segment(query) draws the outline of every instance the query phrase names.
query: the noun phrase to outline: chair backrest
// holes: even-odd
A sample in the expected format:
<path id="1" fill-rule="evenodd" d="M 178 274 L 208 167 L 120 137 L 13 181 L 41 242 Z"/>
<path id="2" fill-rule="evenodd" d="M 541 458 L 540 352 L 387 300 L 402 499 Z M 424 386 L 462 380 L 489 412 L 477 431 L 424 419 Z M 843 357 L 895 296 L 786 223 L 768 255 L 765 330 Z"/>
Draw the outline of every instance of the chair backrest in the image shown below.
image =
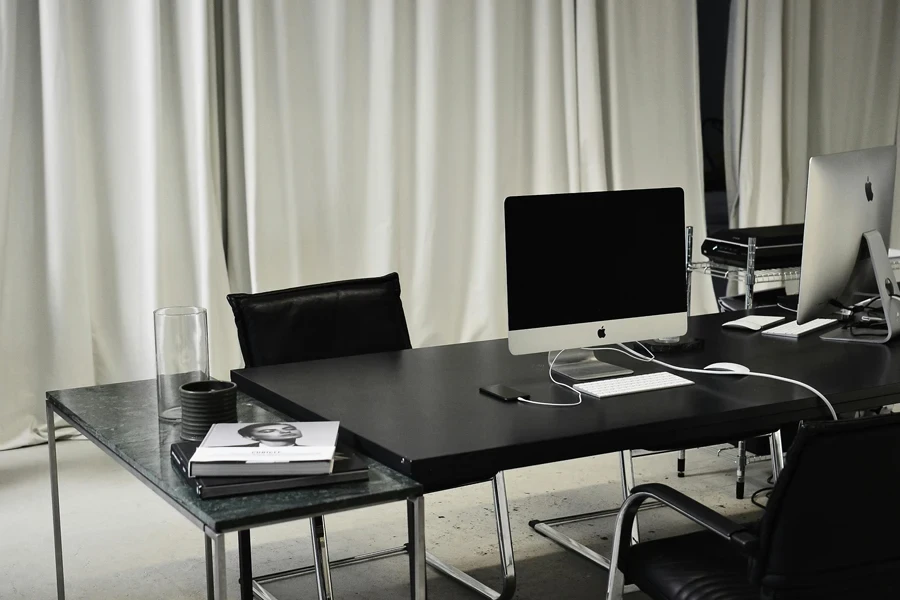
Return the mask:
<path id="1" fill-rule="evenodd" d="M 751 567 L 751 579 L 761 586 L 763 598 L 785 600 L 888 598 L 900 597 L 900 471 L 900 414 L 836 422 L 807 423 L 803 425 L 788 455 L 785 468 L 774 487 L 760 529 L 760 554 Z"/>
<path id="2" fill-rule="evenodd" d="M 400 296 L 400 282 L 396 272 L 382 277 L 341 281 L 252 294 L 232 294 L 227 297 L 234 313 L 242 355 L 246 366 L 252 367 L 370 353 L 408 349 L 412 347 Z"/>

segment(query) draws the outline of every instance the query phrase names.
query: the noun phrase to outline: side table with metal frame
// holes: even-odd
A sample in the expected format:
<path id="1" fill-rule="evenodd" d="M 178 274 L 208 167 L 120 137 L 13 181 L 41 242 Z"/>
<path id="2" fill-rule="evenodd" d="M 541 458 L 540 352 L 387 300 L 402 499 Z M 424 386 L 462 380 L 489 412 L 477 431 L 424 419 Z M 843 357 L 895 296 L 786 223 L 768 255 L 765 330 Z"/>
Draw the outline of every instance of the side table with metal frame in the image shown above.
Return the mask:
<path id="1" fill-rule="evenodd" d="M 159 423 L 156 411 L 156 381 L 147 380 L 134 382 L 48 392 L 46 401 L 53 529 L 58 600 L 65 599 L 65 584 L 60 509 L 55 419 L 58 415 L 204 532 L 208 599 L 225 600 L 227 596 L 224 537 L 226 533 L 307 518 L 314 524 L 326 514 L 403 500 L 407 500 L 409 540 L 406 546 L 410 561 L 410 593 L 412 600 L 424 600 L 427 594 L 424 522 L 424 499 L 418 483 L 374 461 L 370 461 L 370 481 L 356 482 L 227 498 L 202 500 L 170 465 L 170 444 L 179 440 L 178 427 Z M 313 554 L 320 598 L 332 599 L 327 548 L 313 527 Z M 285 417 L 260 405 L 239 393 L 239 419 L 247 422 L 280 419 Z M 272 597 L 260 585 L 254 595 L 265 600 Z M 250 582 L 243 578 L 242 588 Z"/>

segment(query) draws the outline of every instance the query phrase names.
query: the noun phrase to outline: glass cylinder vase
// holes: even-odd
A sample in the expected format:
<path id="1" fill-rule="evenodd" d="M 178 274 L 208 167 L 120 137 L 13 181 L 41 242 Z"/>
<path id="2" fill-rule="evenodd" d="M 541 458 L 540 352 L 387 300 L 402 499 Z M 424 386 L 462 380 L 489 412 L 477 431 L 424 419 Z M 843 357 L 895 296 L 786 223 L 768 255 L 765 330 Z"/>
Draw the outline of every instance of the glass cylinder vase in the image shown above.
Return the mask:
<path id="1" fill-rule="evenodd" d="M 159 420 L 170 423 L 178 423 L 181 419 L 181 404 L 180 387 L 187 382 L 209 380 L 208 326 L 206 309 L 198 307 L 166 307 L 154 311 L 158 408 Z"/>

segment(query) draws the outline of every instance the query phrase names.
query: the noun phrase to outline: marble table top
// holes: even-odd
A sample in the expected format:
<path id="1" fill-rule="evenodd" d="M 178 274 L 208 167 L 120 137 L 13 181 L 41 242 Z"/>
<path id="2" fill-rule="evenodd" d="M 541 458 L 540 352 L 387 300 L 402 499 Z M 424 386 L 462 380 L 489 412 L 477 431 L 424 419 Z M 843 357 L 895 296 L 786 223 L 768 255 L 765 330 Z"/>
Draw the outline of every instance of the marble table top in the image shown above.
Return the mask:
<path id="1" fill-rule="evenodd" d="M 200 499 L 192 488 L 170 465 L 170 445 L 180 440 L 180 426 L 160 422 L 158 418 L 155 379 L 47 392 L 47 401 L 58 414 L 197 525 L 220 533 L 405 499 L 421 494 L 421 486 L 414 481 L 370 459 L 370 480 L 318 487 L 213 499 Z M 241 422 L 287 420 L 283 415 L 238 392 L 238 417 Z"/>

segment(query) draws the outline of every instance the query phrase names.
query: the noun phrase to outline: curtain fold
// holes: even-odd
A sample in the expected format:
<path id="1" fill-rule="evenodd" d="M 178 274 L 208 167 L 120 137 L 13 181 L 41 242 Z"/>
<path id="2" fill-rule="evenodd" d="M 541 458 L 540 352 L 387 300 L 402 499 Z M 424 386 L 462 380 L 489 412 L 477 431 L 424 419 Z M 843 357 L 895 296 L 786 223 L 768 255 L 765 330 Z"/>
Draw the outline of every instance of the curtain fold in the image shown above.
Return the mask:
<path id="1" fill-rule="evenodd" d="M 892 144 L 897 142 L 898 109 L 900 105 L 900 4 L 892 0 L 859 0 L 852 2 L 832 0 L 733 0 L 730 20 L 725 119 L 728 199 L 732 226 L 752 226 L 802 222 L 804 218 L 808 160 L 812 156 Z M 895 214 L 900 213 L 900 202 L 895 202 Z M 894 218 L 896 232 L 900 219 Z"/>
<path id="2" fill-rule="evenodd" d="M 247 239 L 241 285 L 253 291 L 399 271 L 414 346 L 499 337 L 506 334 L 502 201 L 509 195 L 676 185 L 686 188 L 687 222 L 695 226 L 696 252 L 705 236 L 699 119 L 696 11 L 694 2 L 512 1 L 262 2 L 231 0 L 226 11 L 234 17 L 226 50 L 238 88 L 229 84 L 229 97 L 239 99 L 239 137 L 229 137 L 228 155 L 241 158 L 240 168 L 229 169 L 229 239 Z M 694 307 L 709 311 L 714 307 L 709 281 L 697 278 Z M 565 249 L 547 248 L 547 255 L 564 257 Z M 598 229 L 628 227 L 632 224 L 598 224 Z M 602 278 L 602 259 L 595 275 Z"/>
<path id="3" fill-rule="evenodd" d="M 704 235 L 695 2 L 688 0 L 544 0 L 223 1 L 7 0 L 0 7 L 0 450 L 44 440 L 44 391 L 154 376 L 153 309 L 166 305 L 202 305 L 209 310 L 211 367 L 218 378 L 242 363 L 225 294 L 399 271 L 413 341 L 417 346 L 505 336 L 506 330 L 502 202 L 509 195 L 681 185 L 698 246 Z M 699 277 L 694 286 L 694 312 L 715 309 L 709 280 Z M 631 229 L 638 244 L 640 224 L 600 223 L 597 231 Z M 626 248 L 620 256 L 598 258 L 596 277 L 603 277 L 603 260 L 629 260 Z M 565 248 L 547 248 L 548 258 L 564 257 Z"/>
<path id="4" fill-rule="evenodd" d="M 197 305 L 209 308 L 212 373 L 225 378 L 240 358 L 225 296 L 229 289 L 223 249 L 214 64 L 211 51 L 212 2 L 15 1 L 2 3 L 0 39 L 3 51 L 3 90 L 11 89 L 16 101 L 0 103 L 1 121 L 14 127 L 12 144 L 0 129 L 0 160 L 11 183 L 0 187 L 2 290 L 0 297 L 0 370 L 0 449 L 44 440 L 44 390 L 155 376 L 153 310 L 164 305 Z"/>

